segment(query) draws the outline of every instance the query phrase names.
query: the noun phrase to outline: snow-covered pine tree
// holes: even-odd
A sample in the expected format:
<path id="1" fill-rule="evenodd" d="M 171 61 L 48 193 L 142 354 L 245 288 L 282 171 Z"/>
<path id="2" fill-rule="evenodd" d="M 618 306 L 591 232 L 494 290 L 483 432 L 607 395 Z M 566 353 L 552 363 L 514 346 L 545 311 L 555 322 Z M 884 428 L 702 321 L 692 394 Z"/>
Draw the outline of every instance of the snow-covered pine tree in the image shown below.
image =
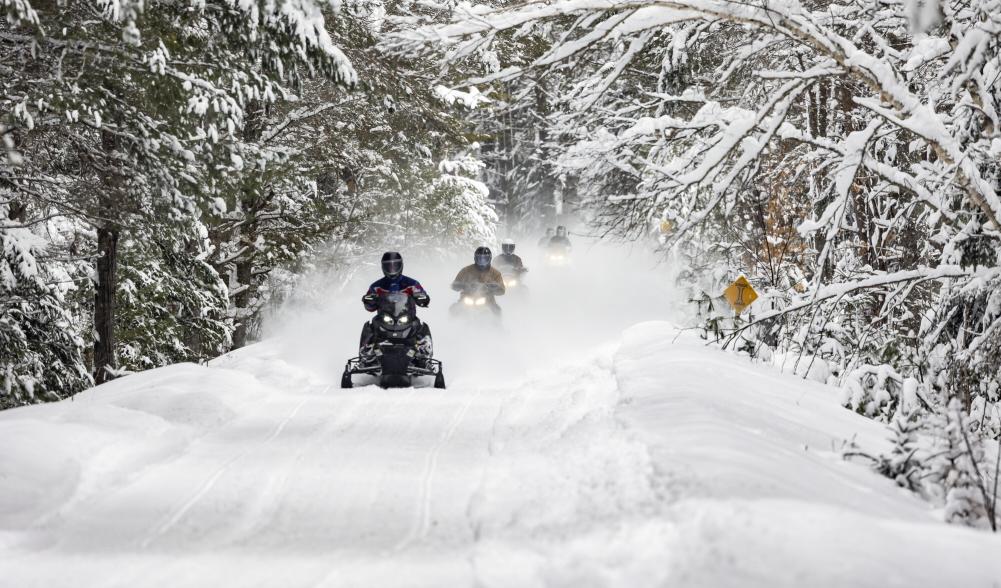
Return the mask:
<path id="1" fill-rule="evenodd" d="M 139 371 L 185 361 L 201 361 L 215 357 L 229 349 L 232 325 L 228 318 L 228 290 L 215 269 L 204 260 L 208 254 L 207 231 L 198 225 L 183 232 L 173 225 L 162 226 L 155 225 L 132 231 L 129 237 L 121 241 L 121 262 L 117 296 L 118 314 L 116 326 L 117 343 L 116 350 L 122 372 Z"/>
<path id="2" fill-rule="evenodd" d="M 90 385 L 91 381 L 83 355 L 84 344 L 72 314 L 66 310 L 60 289 L 46 282 L 50 278 L 39 265 L 35 257 L 43 239 L 9 217 L 10 204 L 0 204 L 0 351 L 0 409 L 19 405 L 65 398 Z"/>
<path id="3" fill-rule="evenodd" d="M 94 314 L 96 381 L 106 380 L 115 366 L 115 306 L 119 243 L 130 227 L 155 220 L 188 223 L 213 205 L 224 164 L 239 156 L 234 133 L 244 125 L 249 106 L 268 104 L 287 96 L 287 88 L 308 75 L 320 74 L 348 84 L 355 80 L 354 70 L 326 33 L 322 5 L 310 1 L 270 3 L 199 2 L 191 6 L 128 0 L 95 11 L 90 2 L 76 1 L 32 5 L 28 2 L 6 3 L 8 18 L 0 27 L 4 63 L 17 63 L 3 78 L 4 123 L 17 149 L 18 174 L 5 174 L 3 180 L 19 198 L 31 199 L 39 215 L 60 214 L 81 218 L 95 228 L 97 251 Z"/>
<path id="4" fill-rule="evenodd" d="M 893 436 L 893 448 L 889 454 L 881 456 L 876 464 L 877 471 L 896 482 L 901 487 L 916 492 L 922 491 L 923 460 L 925 455 L 921 452 L 918 435 L 921 428 L 921 422 L 917 411 L 904 405 L 895 413 L 890 425 Z"/>
<path id="5" fill-rule="evenodd" d="M 208 220 L 214 251 L 210 260 L 230 285 L 231 311 L 238 324 L 233 343 L 238 347 L 257 334 L 262 310 L 286 297 L 301 271 L 322 257 L 324 265 L 347 270 L 358 254 L 391 244 L 397 247 L 439 246 L 422 240 L 426 234 L 442 235 L 450 243 L 469 227 L 453 227 L 451 205 L 463 205 L 472 192 L 454 190 L 460 178 L 445 171 L 441 164 L 466 151 L 470 141 L 467 100 L 455 100 L 456 93 L 443 93 L 435 78 L 439 71 L 437 60 L 415 56 L 396 57 L 378 47 L 391 29 L 408 26 L 415 14 L 427 11 L 430 5 L 405 1 L 375 2 L 345 2 L 336 19 L 327 21 L 327 30 L 334 42 L 362 72 L 352 92 L 347 92 L 337 83 L 322 79 L 304 80 L 294 101 L 274 104 L 258 111 L 260 128 L 245 128 L 241 135 L 240 156 L 226 167 L 232 175 L 220 193 L 225 210 Z"/>
<path id="6" fill-rule="evenodd" d="M 971 526 L 984 526 L 989 524 L 984 493 L 987 481 L 980 475 L 978 463 L 983 459 L 982 446 L 978 438 L 971 436 L 965 411 L 959 398 L 955 397 L 937 407 L 935 415 L 928 422 L 928 427 L 935 439 L 935 445 L 928 462 L 927 481 L 933 485 L 932 490 L 944 504 L 946 520 Z"/>

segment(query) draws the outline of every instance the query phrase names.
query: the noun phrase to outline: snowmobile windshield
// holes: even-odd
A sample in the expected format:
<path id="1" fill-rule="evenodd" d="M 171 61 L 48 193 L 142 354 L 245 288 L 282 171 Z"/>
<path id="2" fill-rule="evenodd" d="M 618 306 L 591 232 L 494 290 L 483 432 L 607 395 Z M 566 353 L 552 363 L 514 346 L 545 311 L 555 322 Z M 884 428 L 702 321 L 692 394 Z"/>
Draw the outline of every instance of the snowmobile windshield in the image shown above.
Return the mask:
<path id="1" fill-rule="evenodd" d="M 384 296 L 383 311 L 396 317 L 409 313 L 409 295 L 402 292 L 392 292 Z"/>

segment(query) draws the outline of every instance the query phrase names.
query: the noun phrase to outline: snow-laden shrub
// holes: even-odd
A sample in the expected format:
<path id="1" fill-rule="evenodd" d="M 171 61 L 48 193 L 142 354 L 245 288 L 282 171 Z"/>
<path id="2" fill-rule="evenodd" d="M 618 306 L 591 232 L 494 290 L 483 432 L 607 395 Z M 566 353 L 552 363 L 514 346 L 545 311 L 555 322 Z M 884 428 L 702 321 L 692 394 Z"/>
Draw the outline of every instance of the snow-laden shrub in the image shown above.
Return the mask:
<path id="1" fill-rule="evenodd" d="M 985 526 L 991 524 L 988 513 L 994 511 L 990 495 L 993 491 L 987 472 L 979 470 L 985 457 L 982 440 L 970 430 L 970 424 L 960 400 L 955 397 L 933 414 L 929 429 L 934 434 L 934 443 L 926 465 L 926 475 L 929 487 L 945 507 L 944 515 L 947 521 L 974 526 Z"/>
<path id="2" fill-rule="evenodd" d="M 880 456 L 876 462 L 875 467 L 878 472 L 893 480 L 901 487 L 917 492 L 921 490 L 923 482 L 922 478 L 924 471 L 922 459 L 926 456 L 926 452 L 922 452 L 919 439 L 919 432 L 921 428 L 920 411 L 904 407 L 894 415 L 891 424 L 891 428 L 893 435 L 893 449 L 889 454 Z"/>
<path id="3" fill-rule="evenodd" d="M 904 377 L 898 373 L 888 364 L 872 365 L 865 364 L 854 369 L 844 377 L 844 393 L 843 404 L 858 413 L 871 418 L 877 418 L 888 422 L 896 411 L 901 399 L 904 386 Z"/>
<path id="4" fill-rule="evenodd" d="M 66 309 L 61 291 L 55 286 L 47 284 L 48 275 L 36 258 L 36 246 L 41 240 L 25 229 L 6 229 L 0 223 L 0 408 L 65 398 L 87 387 L 91 382 L 83 355 L 84 342 L 78 333 L 79 328 L 72 314 Z M 6 222 L 7 213 L 6 206 L 0 206 L 0 222 Z"/>

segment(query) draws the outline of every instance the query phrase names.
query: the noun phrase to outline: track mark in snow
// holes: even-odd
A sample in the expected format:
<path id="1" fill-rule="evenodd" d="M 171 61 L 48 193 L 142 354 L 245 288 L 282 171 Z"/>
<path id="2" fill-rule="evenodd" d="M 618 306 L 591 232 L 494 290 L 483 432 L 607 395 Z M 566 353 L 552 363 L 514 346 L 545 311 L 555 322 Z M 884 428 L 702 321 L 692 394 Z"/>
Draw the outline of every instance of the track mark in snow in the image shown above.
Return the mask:
<path id="1" fill-rule="evenodd" d="M 406 548 L 415 542 L 427 536 L 431 526 L 431 515 L 432 487 L 439 456 L 441 451 L 454 435 L 475 400 L 480 396 L 481 390 L 477 389 L 476 393 L 470 397 L 456 413 L 436 443 L 426 455 L 424 467 L 421 477 L 421 488 L 413 525 L 407 535 L 392 548 L 392 552 L 398 552 Z"/>
<path id="2" fill-rule="evenodd" d="M 163 536 L 178 524 L 183 518 L 199 501 L 209 493 L 223 475 L 237 462 L 257 450 L 257 447 L 265 445 L 275 440 L 285 428 L 296 416 L 302 408 L 312 397 L 308 396 L 300 402 L 293 409 L 258 446 L 248 449 L 234 456 L 228 460 L 209 477 L 185 502 L 150 533 L 143 540 L 140 544 L 141 548 L 146 549 L 156 540 Z M 327 385 L 322 394 L 326 393 L 333 385 Z"/>
<path id="3" fill-rule="evenodd" d="M 338 412 L 337 418 L 328 419 L 307 437 L 299 443 L 293 456 L 286 460 L 281 469 L 270 477 L 268 483 L 258 498 L 258 502 L 251 514 L 245 514 L 243 524 L 231 531 L 228 544 L 243 544 L 271 526 L 289 490 L 289 484 L 307 451 L 315 447 L 323 440 L 354 419 L 361 404 L 360 397 L 354 396 L 349 406 Z M 325 392 L 329 391 L 329 386 Z"/>

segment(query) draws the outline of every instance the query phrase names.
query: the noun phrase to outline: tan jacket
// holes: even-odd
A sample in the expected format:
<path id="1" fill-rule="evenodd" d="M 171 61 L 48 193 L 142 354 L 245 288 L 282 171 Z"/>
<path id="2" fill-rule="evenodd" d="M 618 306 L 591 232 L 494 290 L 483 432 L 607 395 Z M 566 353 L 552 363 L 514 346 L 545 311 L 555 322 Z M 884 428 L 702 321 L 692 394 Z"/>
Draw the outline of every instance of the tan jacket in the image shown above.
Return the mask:
<path id="1" fill-rule="evenodd" d="M 464 291 L 469 289 L 469 285 L 476 284 L 481 284 L 485 286 L 492 286 L 492 292 L 488 291 L 484 293 L 491 295 L 502 295 L 505 291 L 503 276 L 498 270 L 492 267 L 485 270 L 480 270 L 474 263 L 462 269 L 457 275 L 452 285 L 453 290 Z"/>

